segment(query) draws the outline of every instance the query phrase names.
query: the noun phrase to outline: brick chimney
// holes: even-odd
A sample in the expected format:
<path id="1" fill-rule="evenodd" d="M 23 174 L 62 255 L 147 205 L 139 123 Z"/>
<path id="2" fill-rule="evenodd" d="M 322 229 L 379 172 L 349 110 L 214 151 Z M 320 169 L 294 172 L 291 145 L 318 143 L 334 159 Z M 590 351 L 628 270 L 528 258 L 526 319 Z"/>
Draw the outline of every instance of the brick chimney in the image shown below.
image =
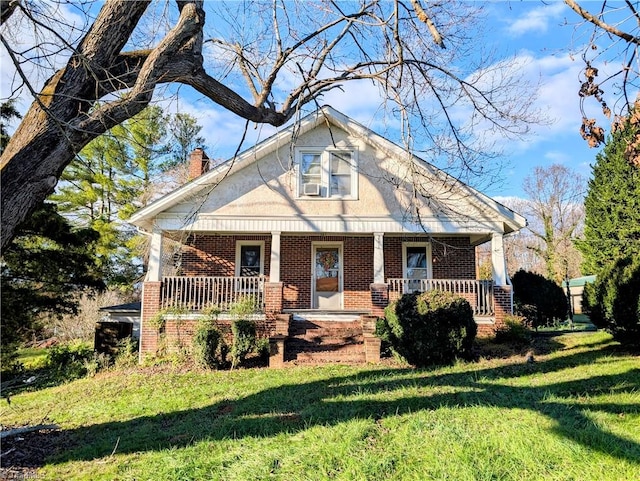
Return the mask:
<path id="1" fill-rule="evenodd" d="M 205 173 L 209 170 L 210 166 L 210 160 L 202 148 L 197 148 L 192 151 L 190 155 L 189 166 L 189 180 L 194 179 Z"/>

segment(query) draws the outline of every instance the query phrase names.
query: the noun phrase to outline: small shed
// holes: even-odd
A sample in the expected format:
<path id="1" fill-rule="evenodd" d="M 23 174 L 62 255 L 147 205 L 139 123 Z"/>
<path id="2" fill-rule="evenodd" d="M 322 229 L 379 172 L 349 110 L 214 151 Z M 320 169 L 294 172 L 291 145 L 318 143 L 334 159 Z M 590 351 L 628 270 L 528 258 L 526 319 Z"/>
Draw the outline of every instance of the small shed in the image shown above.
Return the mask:
<path id="1" fill-rule="evenodd" d="M 111 306 L 108 306 L 100 308 L 101 312 L 105 313 L 104 322 L 123 323 L 127 323 L 132 324 L 132 338 L 137 341 L 141 338 L 140 337 L 141 301 Z"/>
<path id="2" fill-rule="evenodd" d="M 595 274 L 590 276 L 585 276 L 569 279 L 568 286 L 566 281 L 564 284 L 565 289 L 568 289 L 572 312 L 575 314 L 582 314 L 582 297 L 584 290 L 584 286 L 589 283 L 595 282 L 596 278 Z"/>

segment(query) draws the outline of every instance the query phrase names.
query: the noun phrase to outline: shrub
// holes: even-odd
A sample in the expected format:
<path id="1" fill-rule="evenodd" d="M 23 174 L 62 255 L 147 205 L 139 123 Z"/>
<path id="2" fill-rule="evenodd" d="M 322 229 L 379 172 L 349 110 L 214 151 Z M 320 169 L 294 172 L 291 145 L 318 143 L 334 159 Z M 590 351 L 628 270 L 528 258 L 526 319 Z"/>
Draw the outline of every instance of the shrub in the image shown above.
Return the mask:
<path id="1" fill-rule="evenodd" d="M 521 316 L 515 316 L 507 315 L 505 317 L 504 324 L 497 329 L 495 333 L 495 341 L 499 343 L 506 343 L 513 344 L 517 346 L 523 346 L 529 344 L 531 340 L 531 332 L 525 323 L 527 322 L 525 318 Z"/>
<path id="2" fill-rule="evenodd" d="M 202 323 L 198 328 L 193 338 L 193 357 L 195 362 L 202 367 L 213 369 L 217 369 L 221 367 L 226 363 L 227 347 L 222 335 L 216 327 L 209 323 Z"/>
<path id="3" fill-rule="evenodd" d="M 117 349 L 117 353 L 114 360 L 114 363 L 117 368 L 130 367 L 136 365 L 138 362 L 138 353 L 139 349 L 138 342 L 131 337 L 127 337 L 118 341 Z"/>
<path id="4" fill-rule="evenodd" d="M 249 353 L 253 351 L 256 345 L 256 325 L 254 321 L 250 320 L 239 319 L 233 321 L 232 326 L 233 341 L 231 350 L 232 366 L 231 364 L 232 369 L 243 363 Z"/>
<path id="5" fill-rule="evenodd" d="M 433 291 L 417 294 L 405 294 L 397 301 L 389 305 L 385 311 L 385 321 L 378 324 L 377 329 L 382 339 L 390 343 L 392 351 L 413 365 L 421 367 L 432 364 L 452 363 L 457 357 L 470 357 L 473 343 L 477 330 L 470 304 L 464 299 L 447 292 Z"/>
<path id="6" fill-rule="evenodd" d="M 629 258 L 623 258 L 612 264 L 598 275 L 596 282 L 585 290 L 586 294 L 583 296 L 586 302 L 591 322 L 598 327 L 605 329 L 613 335 L 614 339 L 629 347 L 640 348 L 640 260 Z"/>
<path id="7" fill-rule="evenodd" d="M 270 355 L 270 347 L 269 338 L 264 337 L 257 339 L 255 349 L 261 363 L 268 364 Z"/>
<path id="8" fill-rule="evenodd" d="M 547 279 L 541 275 L 519 269 L 514 275 L 512 279 L 515 309 L 518 314 L 524 316 L 533 328 L 541 326 L 553 325 L 557 321 L 565 320 L 568 313 L 568 301 L 562 288 L 552 281 Z"/>
<path id="9" fill-rule="evenodd" d="M 57 379 L 70 381 L 84 376 L 87 372 L 87 363 L 93 362 L 94 356 L 93 350 L 87 343 L 77 342 L 72 343 L 62 344 L 52 346 L 47 353 L 47 367 L 51 369 Z"/>

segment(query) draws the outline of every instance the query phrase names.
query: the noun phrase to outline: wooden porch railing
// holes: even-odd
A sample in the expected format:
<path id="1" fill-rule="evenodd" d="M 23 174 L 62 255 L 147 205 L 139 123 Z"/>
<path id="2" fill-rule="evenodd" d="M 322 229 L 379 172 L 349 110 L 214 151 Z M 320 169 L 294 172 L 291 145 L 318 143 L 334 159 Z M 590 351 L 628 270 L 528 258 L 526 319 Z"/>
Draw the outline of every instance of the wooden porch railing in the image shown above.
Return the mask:
<path id="1" fill-rule="evenodd" d="M 208 307 L 216 307 L 223 312 L 228 310 L 233 304 L 246 299 L 250 299 L 257 313 L 264 310 L 264 277 L 201 277 L 169 276 L 163 278 L 162 283 L 160 305 L 161 309 L 172 309 L 200 311 Z"/>
<path id="2" fill-rule="evenodd" d="M 405 293 L 418 292 L 425 292 L 431 290 L 438 290 L 450 292 L 465 298 L 470 303 L 473 310 L 474 316 L 490 316 L 494 314 L 493 293 L 493 281 L 489 280 L 457 279 L 388 279 L 388 283 L 390 300 L 396 298 Z"/>

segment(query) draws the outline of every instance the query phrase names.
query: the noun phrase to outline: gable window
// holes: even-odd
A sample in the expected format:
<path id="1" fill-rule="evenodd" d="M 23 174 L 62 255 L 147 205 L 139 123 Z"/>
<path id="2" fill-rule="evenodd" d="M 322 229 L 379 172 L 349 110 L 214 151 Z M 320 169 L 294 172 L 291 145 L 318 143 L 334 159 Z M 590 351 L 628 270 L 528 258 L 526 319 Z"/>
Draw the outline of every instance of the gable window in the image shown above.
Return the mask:
<path id="1" fill-rule="evenodd" d="M 432 277 L 431 245 L 427 242 L 407 242 L 403 244 L 403 277 L 409 281 L 405 284 L 408 292 L 423 291 L 421 279 L 428 279 Z"/>
<path id="2" fill-rule="evenodd" d="M 327 151 L 299 151 L 299 196 L 307 198 L 346 198 L 353 199 L 357 198 L 357 173 L 355 152 L 344 150 L 331 150 Z"/>
<path id="3" fill-rule="evenodd" d="M 264 242 L 252 241 L 238 241 L 236 245 L 236 277 L 257 277 L 262 275 L 264 271 Z"/>

